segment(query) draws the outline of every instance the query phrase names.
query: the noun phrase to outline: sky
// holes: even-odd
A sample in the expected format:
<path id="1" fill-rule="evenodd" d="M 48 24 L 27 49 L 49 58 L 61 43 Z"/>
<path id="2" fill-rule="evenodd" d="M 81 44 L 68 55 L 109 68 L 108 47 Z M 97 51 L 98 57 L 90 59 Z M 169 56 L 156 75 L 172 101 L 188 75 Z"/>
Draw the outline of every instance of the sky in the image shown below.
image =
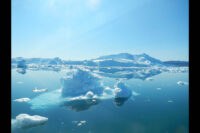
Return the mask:
<path id="1" fill-rule="evenodd" d="M 153 57 L 164 61 L 169 60 L 181 60 L 188 61 L 189 33 L 189 4 L 188 0 L 108 0 L 11 0 L 11 45 L 12 57 L 16 57 L 35 58 L 33 57 L 50 58 L 59 57 L 66 60 L 80 60 L 96 58 L 105 55 L 121 53 L 140 54 L 145 53 Z"/>

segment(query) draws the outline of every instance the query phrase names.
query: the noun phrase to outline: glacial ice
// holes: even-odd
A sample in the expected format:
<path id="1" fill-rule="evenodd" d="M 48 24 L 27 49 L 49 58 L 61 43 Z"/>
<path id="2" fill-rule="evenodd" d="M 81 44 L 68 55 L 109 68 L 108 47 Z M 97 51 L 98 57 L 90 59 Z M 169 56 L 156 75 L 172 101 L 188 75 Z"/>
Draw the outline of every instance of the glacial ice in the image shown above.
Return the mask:
<path id="1" fill-rule="evenodd" d="M 31 105 L 31 109 L 42 109 L 57 105 L 61 106 L 61 107 L 76 111 L 82 111 L 88 109 L 93 106 L 99 104 L 102 100 L 106 99 L 110 99 L 114 97 L 117 102 L 125 101 L 133 95 L 135 96 L 139 95 L 139 94 L 129 89 L 125 84 L 121 82 L 121 80 L 117 82 L 117 83 L 112 90 L 110 87 L 105 86 L 100 82 L 100 78 L 87 69 L 79 68 L 74 68 L 69 71 L 66 71 L 66 76 L 63 78 L 61 80 L 62 87 L 59 89 L 39 95 L 34 98 L 29 102 L 32 106 Z"/>
<path id="2" fill-rule="evenodd" d="M 12 128 L 13 130 L 21 128 L 24 129 L 30 128 L 45 124 L 48 120 L 48 118 L 37 115 L 29 116 L 31 115 L 25 114 L 18 114 L 20 115 L 16 116 L 16 118 L 11 120 Z"/>
<path id="3" fill-rule="evenodd" d="M 101 95 L 104 89 L 100 82 L 98 77 L 92 74 L 89 70 L 79 69 L 74 69 L 71 71 L 66 73 L 67 76 L 61 79 L 62 89 L 62 95 L 63 97 L 72 96 L 78 96 L 86 94 L 89 90 L 90 91 L 97 95 Z"/>

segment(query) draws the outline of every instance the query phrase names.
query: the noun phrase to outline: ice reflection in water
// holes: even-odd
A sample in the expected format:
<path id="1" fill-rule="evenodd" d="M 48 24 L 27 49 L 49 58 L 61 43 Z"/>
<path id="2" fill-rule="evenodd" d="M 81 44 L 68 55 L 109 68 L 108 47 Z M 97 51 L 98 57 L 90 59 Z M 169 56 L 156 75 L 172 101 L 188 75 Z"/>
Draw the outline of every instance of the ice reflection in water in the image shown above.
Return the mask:
<path id="1" fill-rule="evenodd" d="M 77 99 L 73 100 L 67 101 L 61 103 L 61 107 L 64 108 L 77 112 L 78 112 L 82 111 L 87 110 L 93 106 L 94 106 L 100 103 L 102 101 L 99 99 Z"/>

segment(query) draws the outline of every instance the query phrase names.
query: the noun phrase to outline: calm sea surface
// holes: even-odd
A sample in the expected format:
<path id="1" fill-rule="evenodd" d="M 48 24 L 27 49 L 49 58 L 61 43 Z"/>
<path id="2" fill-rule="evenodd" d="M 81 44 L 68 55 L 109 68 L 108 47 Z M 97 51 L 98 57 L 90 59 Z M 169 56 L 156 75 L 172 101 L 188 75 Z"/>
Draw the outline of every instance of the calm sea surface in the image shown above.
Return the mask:
<path id="1" fill-rule="evenodd" d="M 40 126 L 27 129 L 17 129 L 12 133 L 188 133 L 189 117 L 189 97 L 188 95 L 189 89 L 188 85 L 178 85 L 177 82 L 182 81 L 188 82 L 188 72 L 180 73 L 164 72 L 154 76 L 152 81 L 137 79 L 131 79 L 124 81 L 130 89 L 139 94 L 131 97 L 120 106 L 117 106 L 116 102 L 113 98 L 102 100 L 97 104 L 91 106 L 81 105 L 75 109 L 71 109 L 64 106 L 58 105 L 52 106 L 48 108 L 32 108 L 32 104 L 24 102 L 22 103 L 13 101 L 13 100 L 26 97 L 33 99 L 45 93 L 52 92 L 61 88 L 60 80 L 66 73 L 62 71 L 57 72 L 53 71 L 34 71 L 26 70 L 25 74 L 18 73 L 16 69 L 12 69 L 12 119 L 13 119 L 18 115 L 23 113 L 31 115 L 40 115 L 48 118 L 48 122 L 45 124 Z M 105 86 L 110 86 L 112 89 L 117 80 L 108 78 L 102 78 L 103 82 Z M 35 87 L 40 89 L 44 88 L 48 88 L 48 92 L 40 93 L 39 94 L 32 91 Z M 77 121 L 86 121 L 86 123 L 79 126 L 77 125 Z M 49 96 L 48 98 L 53 101 L 53 97 Z"/>

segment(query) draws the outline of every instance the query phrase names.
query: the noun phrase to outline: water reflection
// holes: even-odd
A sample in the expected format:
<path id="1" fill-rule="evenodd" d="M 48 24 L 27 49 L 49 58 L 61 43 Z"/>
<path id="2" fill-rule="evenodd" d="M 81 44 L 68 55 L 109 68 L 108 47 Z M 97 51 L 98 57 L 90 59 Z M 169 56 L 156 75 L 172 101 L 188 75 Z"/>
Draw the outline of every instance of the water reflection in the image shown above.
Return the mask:
<path id="1" fill-rule="evenodd" d="M 71 110 L 77 112 L 78 112 L 82 111 L 87 110 L 93 106 L 94 106 L 100 103 L 102 101 L 99 99 L 93 98 L 91 99 L 77 99 L 69 101 L 66 101 L 61 104 L 62 109 L 63 108 L 67 108 L 65 109 Z"/>
<path id="2" fill-rule="evenodd" d="M 118 106 L 122 106 L 129 98 L 114 98 L 114 104 Z"/>
<path id="3" fill-rule="evenodd" d="M 98 70 L 100 71 L 94 71 L 97 73 L 102 76 L 103 76 L 111 78 L 116 78 L 131 79 L 133 78 L 140 79 L 144 80 L 150 77 L 160 74 L 162 71 L 160 69 L 152 68 L 125 68 L 127 67 L 123 68 L 114 68 L 108 67 L 106 68 L 102 68 Z"/>

